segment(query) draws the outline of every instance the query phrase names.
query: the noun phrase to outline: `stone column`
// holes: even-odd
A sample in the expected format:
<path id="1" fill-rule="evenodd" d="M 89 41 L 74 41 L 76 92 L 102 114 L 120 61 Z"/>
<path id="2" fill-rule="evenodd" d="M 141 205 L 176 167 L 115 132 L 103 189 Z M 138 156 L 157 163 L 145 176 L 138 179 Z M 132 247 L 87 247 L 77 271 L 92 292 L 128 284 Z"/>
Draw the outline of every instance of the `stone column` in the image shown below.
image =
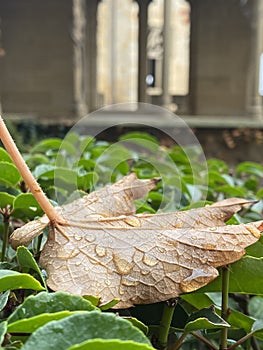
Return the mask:
<path id="1" fill-rule="evenodd" d="M 151 0 L 136 0 L 139 6 L 139 22 L 138 45 L 138 102 L 147 102 L 146 86 L 147 64 L 147 45 L 148 23 L 148 7 Z"/>
<path id="2" fill-rule="evenodd" d="M 90 112 L 96 110 L 98 106 L 97 97 L 97 12 L 98 4 L 101 0 L 85 0 L 86 4 L 86 18 L 87 22 L 86 29 L 86 38 L 85 55 L 86 59 L 85 70 L 85 79 L 87 83 L 87 89 L 86 93 L 87 95 L 86 100 L 87 98 L 88 111 Z"/>
<path id="3" fill-rule="evenodd" d="M 247 112 L 252 116 L 258 119 L 263 120 L 263 113 L 262 96 L 260 96 L 258 91 L 259 85 L 259 76 L 260 60 L 260 56 L 263 52 L 263 0 L 254 0 L 253 5 L 253 17 L 251 21 L 252 30 L 251 31 L 251 50 L 249 67 L 248 71 L 247 98 Z"/>
<path id="4" fill-rule="evenodd" d="M 73 0 L 72 7 L 73 5 L 73 21 L 72 36 L 74 49 L 73 50 L 73 82 L 74 86 L 73 89 L 74 107 L 77 118 L 83 116 L 87 113 L 88 108 L 86 98 L 87 83 L 85 79 L 85 74 L 86 54 L 85 50 L 86 34 L 86 26 L 87 24 L 85 12 L 86 7 L 85 0 Z"/>

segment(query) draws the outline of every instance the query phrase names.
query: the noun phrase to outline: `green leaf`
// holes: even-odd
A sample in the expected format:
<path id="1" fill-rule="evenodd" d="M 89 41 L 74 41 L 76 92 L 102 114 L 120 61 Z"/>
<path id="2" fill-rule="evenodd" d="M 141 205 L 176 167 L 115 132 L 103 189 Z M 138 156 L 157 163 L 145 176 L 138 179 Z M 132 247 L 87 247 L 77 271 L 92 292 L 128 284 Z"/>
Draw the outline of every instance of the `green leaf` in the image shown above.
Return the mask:
<path id="1" fill-rule="evenodd" d="M 8 333 L 31 333 L 35 332 L 38 328 L 42 327 L 48 323 L 52 321 L 57 321 L 70 316 L 74 314 L 81 312 L 79 311 L 59 311 L 61 312 L 47 313 L 43 313 L 39 315 L 33 316 L 35 317 L 21 319 L 11 323 L 9 321 L 9 324 L 7 328 Z"/>
<path id="2" fill-rule="evenodd" d="M 259 258 L 263 257 L 263 236 L 261 236 L 259 240 L 250 246 L 246 248 L 247 255 Z"/>
<path id="3" fill-rule="evenodd" d="M 251 294 L 256 295 L 263 295 L 263 282 L 262 284 L 263 276 L 263 258 L 258 258 L 250 256 L 246 256 L 238 261 L 230 265 L 230 270 L 229 293 Z M 197 292 L 201 293 L 206 292 L 221 292 L 221 270 L 220 275 L 213 281 L 207 285 L 199 289 Z"/>
<path id="4" fill-rule="evenodd" d="M 8 186 L 14 186 L 18 183 L 21 178 L 21 176 L 15 165 L 11 163 L 5 161 L 1 161 L 0 164 L 0 183 L 3 183 Z"/>
<path id="5" fill-rule="evenodd" d="M 258 319 L 262 319 L 263 321 L 263 298 L 259 296 L 253 296 L 249 301 L 248 306 L 248 310 L 250 315 L 255 318 Z"/>
<path id="6" fill-rule="evenodd" d="M 89 189 L 94 188 L 99 179 L 99 177 L 97 173 L 95 172 L 89 172 L 85 174 L 80 176 L 78 174 L 77 179 L 78 190 L 79 189 L 83 190 L 85 191 Z"/>
<path id="7" fill-rule="evenodd" d="M 8 290 L 6 291 L 0 295 L 0 311 L 2 311 L 6 305 L 7 304 L 10 293 L 10 291 Z"/>
<path id="8" fill-rule="evenodd" d="M 96 162 L 94 160 L 90 159 L 83 159 L 83 158 L 79 160 L 75 165 L 77 168 L 77 166 L 81 167 L 81 166 L 85 169 L 89 171 L 93 170 L 95 168 L 96 164 Z"/>
<path id="9" fill-rule="evenodd" d="M 11 209 L 13 207 L 13 203 L 15 198 L 16 197 L 6 192 L 0 192 L 0 208 L 4 208 L 8 205 L 10 205 Z"/>
<path id="10" fill-rule="evenodd" d="M 39 164 L 41 165 L 37 165 L 33 172 L 34 177 L 38 179 L 39 178 L 43 177 L 43 174 L 45 174 L 55 169 L 55 166 L 50 164 Z"/>
<path id="11" fill-rule="evenodd" d="M 215 313 L 214 308 L 215 307 L 208 307 L 193 313 L 192 313 L 187 322 L 187 323 L 184 328 L 185 332 L 190 332 L 199 330 L 210 329 L 227 328 L 231 326 L 228 323 Z"/>
<path id="12" fill-rule="evenodd" d="M 76 148 L 71 143 L 61 139 L 57 138 L 50 138 L 41 141 L 37 144 L 31 149 L 31 153 L 46 153 L 51 150 L 64 150 L 69 154 L 74 156 L 76 152 Z"/>
<path id="13" fill-rule="evenodd" d="M 8 153 L 4 148 L 0 147 L 0 162 L 4 161 L 5 162 L 13 163 L 12 159 L 11 158 Z"/>
<path id="14" fill-rule="evenodd" d="M 2 344 L 4 340 L 5 336 L 5 335 L 7 332 L 7 321 L 4 321 L 0 323 L 0 344 Z"/>
<path id="15" fill-rule="evenodd" d="M 97 311 L 86 312 L 88 313 L 75 314 L 59 321 L 52 321 L 37 330 L 32 334 L 24 345 L 23 350 L 35 350 L 37 345 L 37 350 L 62 350 L 67 349 L 76 344 L 82 343 L 90 339 L 97 339 L 95 338 L 108 339 L 133 340 L 133 341 L 149 345 L 150 343 L 146 336 L 139 330 L 133 326 L 127 321 L 111 313 L 101 313 Z"/>
<path id="16" fill-rule="evenodd" d="M 247 193 L 247 190 L 245 188 L 241 187 L 233 186 L 229 185 L 225 185 L 223 186 L 219 186 L 215 188 L 216 193 L 217 192 L 221 192 L 224 193 L 229 196 L 238 197 L 245 197 Z"/>
<path id="17" fill-rule="evenodd" d="M 243 328 L 247 333 L 251 331 L 251 328 L 254 322 L 254 319 L 240 312 L 233 309 L 231 309 L 227 322 L 233 327 L 238 328 Z M 213 305 L 213 300 L 210 298 L 211 292 L 209 296 L 208 295 L 204 293 L 200 293 L 195 292 L 181 295 L 181 298 L 186 301 L 191 305 L 198 309 L 203 309 L 201 308 L 209 307 L 212 303 Z M 216 306 L 216 310 L 219 315 L 221 312 L 221 308 Z"/>
<path id="18" fill-rule="evenodd" d="M 25 218 L 33 220 L 35 217 L 43 215 L 43 211 L 38 203 L 34 197 L 32 193 L 20 193 L 15 199 L 13 203 L 13 207 L 14 211 L 12 215 L 19 218 Z"/>
<path id="19" fill-rule="evenodd" d="M 24 156 L 24 158 L 29 168 L 32 169 L 36 168 L 38 165 L 43 164 L 49 164 L 50 162 L 49 158 L 42 154 L 35 154 L 33 155 L 28 155 Z"/>
<path id="20" fill-rule="evenodd" d="M 212 159 L 207 160 L 207 165 L 210 171 L 210 169 L 212 169 L 220 173 L 228 173 L 229 171 L 228 165 L 223 161 L 219 159 L 212 158 Z"/>
<path id="21" fill-rule="evenodd" d="M 97 307 L 99 305 L 100 301 L 100 297 L 88 295 L 86 296 L 85 294 L 83 297 L 84 299 L 89 301 L 92 305 Z"/>
<path id="22" fill-rule="evenodd" d="M 123 135 L 118 139 L 121 141 L 125 141 L 129 143 L 129 144 L 133 143 L 136 145 L 142 146 L 144 148 L 148 149 L 152 151 L 157 151 L 159 148 L 159 144 L 157 139 L 153 136 L 143 132 L 130 132 Z M 124 145 L 126 144 L 124 143 L 123 143 Z"/>
<path id="23" fill-rule="evenodd" d="M 12 313 L 8 319 L 9 324 L 14 322 L 20 320 L 27 318 L 28 319 L 41 314 L 46 313 L 54 313 L 64 311 L 91 311 L 97 309 L 89 301 L 84 299 L 83 297 L 64 292 L 56 292 L 52 293 L 42 292 L 40 294 L 34 295 L 29 296 L 22 304 L 18 306 L 16 310 Z"/>
<path id="24" fill-rule="evenodd" d="M 114 299 L 107 303 L 103 304 L 102 304 L 98 307 L 103 311 L 105 311 L 113 307 L 118 304 L 118 303 L 120 300 L 116 298 L 117 299 Z"/>
<path id="25" fill-rule="evenodd" d="M 146 344 L 137 343 L 133 341 L 123 341 L 115 339 L 115 340 L 92 339 L 87 341 L 80 344 L 77 344 L 67 349 L 68 350 L 150 350 L 154 349 L 154 348 Z"/>
<path id="26" fill-rule="evenodd" d="M 252 327 L 252 330 L 253 334 L 255 337 L 260 339 L 263 340 L 263 319 L 257 319 L 254 323 Z"/>
<path id="27" fill-rule="evenodd" d="M 36 261 L 31 253 L 26 247 L 22 246 L 20 246 L 19 248 L 18 246 L 16 253 L 19 265 L 23 268 L 29 268 L 35 271 L 38 275 L 42 284 L 45 288 L 47 291 L 47 287 L 44 279 L 40 269 Z"/>
<path id="28" fill-rule="evenodd" d="M 253 162 L 243 162 L 238 165 L 236 170 L 237 174 L 243 173 L 247 174 L 251 174 L 262 178 L 263 176 L 263 166 L 260 165 L 260 164 Z"/>
<path id="29" fill-rule="evenodd" d="M 132 323 L 132 325 L 138 328 L 139 329 L 146 335 L 148 334 L 148 326 L 147 326 L 142 322 L 137 319 L 138 318 L 132 317 L 122 317 Z"/>
<path id="30" fill-rule="evenodd" d="M 16 271 L 8 270 L 0 270 L 0 292 L 9 290 L 24 289 L 30 289 L 38 291 L 44 290 L 43 286 L 34 278 L 31 275 L 17 272 Z"/>

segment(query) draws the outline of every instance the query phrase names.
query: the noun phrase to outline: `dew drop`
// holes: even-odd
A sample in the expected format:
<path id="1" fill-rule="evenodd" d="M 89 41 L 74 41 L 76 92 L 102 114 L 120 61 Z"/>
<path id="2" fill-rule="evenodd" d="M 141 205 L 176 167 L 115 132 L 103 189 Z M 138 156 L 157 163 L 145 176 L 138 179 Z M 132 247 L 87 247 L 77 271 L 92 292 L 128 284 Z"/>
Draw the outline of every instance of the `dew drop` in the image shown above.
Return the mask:
<path id="1" fill-rule="evenodd" d="M 211 227 L 209 230 L 213 232 L 216 231 L 217 231 L 217 227 Z"/>
<path id="2" fill-rule="evenodd" d="M 82 236 L 76 234 L 75 233 L 74 238 L 76 241 L 80 241 L 82 238 Z"/>
<path id="3" fill-rule="evenodd" d="M 149 274 L 150 272 L 150 270 L 142 270 L 140 271 L 143 276 L 144 274 L 144 276 Z"/>
<path id="4" fill-rule="evenodd" d="M 159 252 L 164 253 L 165 252 L 165 248 L 161 247 L 157 247 L 159 251 Z"/>
<path id="5" fill-rule="evenodd" d="M 88 242 L 93 242 L 95 239 L 95 235 L 89 232 L 85 235 L 85 240 Z"/>
<path id="6" fill-rule="evenodd" d="M 134 263 L 127 261 L 126 259 L 114 254 L 113 255 L 113 261 L 116 268 L 119 273 L 123 275 L 128 274 L 131 272 L 134 266 Z"/>
<path id="7" fill-rule="evenodd" d="M 131 279 L 126 277 L 122 277 L 121 279 L 121 283 L 126 286 L 137 286 L 139 283 L 139 281 Z"/>
<path id="8" fill-rule="evenodd" d="M 95 253 L 100 257 L 102 257 L 106 255 L 106 249 L 103 247 L 96 245 L 95 248 Z"/>
<path id="9" fill-rule="evenodd" d="M 158 264 L 158 260 L 154 257 L 147 254 L 144 254 L 142 260 L 143 263 L 148 266 L 152 267 Z"/>
<path id="10" fill-rule="evenodd" d="M 123 287 L 122 286 L 121 284 L 119 288 L 119 293 L 120 295 L 124 295 L 125 293 L 125 291 Z"/>
<path id="11" fill-rule="evenodd" d="M 128 225 L 133 227 L 137 227 L 141 226 L 141 223 L 139 219 L 135 217 L 126 217 L 123 221 L 128 224 Z"/>

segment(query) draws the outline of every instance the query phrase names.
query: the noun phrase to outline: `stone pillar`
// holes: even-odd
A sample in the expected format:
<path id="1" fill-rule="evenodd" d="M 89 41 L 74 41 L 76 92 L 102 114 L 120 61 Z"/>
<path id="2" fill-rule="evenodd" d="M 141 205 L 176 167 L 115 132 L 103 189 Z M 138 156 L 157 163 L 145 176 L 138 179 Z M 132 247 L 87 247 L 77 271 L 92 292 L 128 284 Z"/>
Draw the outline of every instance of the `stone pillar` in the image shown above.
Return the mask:
<path id="1" fill-rule="evenodd" d="M 248 74 L 247 81 L 248 79 L 247 90 L 247 112 L 252 116 L 258 119 L 263 120 L 263 113 L 262 96 L 260 96 L 258 91 L 259 85 L 260 56 L 263 52 L 263 0 L 254 0 L 253 6 L 253 17 L 251 21 L 252 30 L 251 31 L 251 50 Z"/>
<path id="2" fill-rule="evenodd" d="M 85 79 L 87 83 L 87 103 L 89 112 L 96 110 L 98 106 L 97 97 L 98 99 L 97 92 L 97 12 L 98 4 L 100 0 L 95 0 L 91 1 L 89 0 L 85 0 L 86 4 L 86 19 L 87 23 L 86 28 L 86 38 L 85 55 L 86 59 L 85 70 Z"/>
<path id="3" fill-rule="evenodd" d="M 72 7 L 73 5 L 73 25 L 72 29 L 73 49 L 73 92 L 74 106 L 75 112 L 77 117 L 82 117 L 87 113 L 88 109 L 86 98 L 87 92 L 87 82 L 85 78 L 86 52 L 85 48 L 86 36 L 86 27 L 87 23 L 86 18 L 86 7 L 85 0 L 73 0 Z"/>
<path id="4" fill-rule="evenodd" d="M 138 49 L 138 102 L 147 102 L 146 86 L 147 64 L 147 38 L 148 30 L 147 26 L 148 22 L 148 7 L 151 0 L 136 0 L 139 6 L 139 23 L 138 44 L 139 42 Z"/>
<path id="5" fill-rule="evenodd" d="M 169 93 L 169 86 L 170 64 L 170 44 L 171 46 L 170 40 L 171 30 L 170 32 L 171 27 L 170 27 L 171 5 L 171 0 L 165 0 L 164 3 L 164 11 L 163 34 L 163 46 L 164 52 L 163 50 L 162 78 L 163 76 L 162 83 L 162 103 L 163 107 L 170 109 L 172 101 L 172 97 Z"/>

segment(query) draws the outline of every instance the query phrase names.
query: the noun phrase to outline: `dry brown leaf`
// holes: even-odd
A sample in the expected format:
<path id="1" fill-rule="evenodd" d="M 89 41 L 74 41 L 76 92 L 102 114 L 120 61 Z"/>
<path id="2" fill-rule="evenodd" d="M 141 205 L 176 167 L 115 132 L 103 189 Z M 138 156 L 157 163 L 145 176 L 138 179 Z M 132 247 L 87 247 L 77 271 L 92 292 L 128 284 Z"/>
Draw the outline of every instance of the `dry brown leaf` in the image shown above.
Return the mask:
<path id="1" fill-rule="evenodd" d="M 224 225 L 226 221 L 237 211 L 250 201 L 235 198 L 225 200 L 206 207 L 182 212 L 159 214 L 135 214 L 133 200 L 145 195 L 159 180 L 138 180 L 135 174 L 131 174 L 114 184 L 57 209 L 61 216 L 67 220 L 67 224 L 49 224 L 47 217 L 34 221 L 15 231 L 11 237 L 12 246 L 16 247 L 20 244 L 27 245 L 31 239 L 39 234 L 45 226 L 50 225 L 49 238 L 40 256 L 40 264 L 48 273 L 47 285 L 54 290 L 60 290 L 82 295 L 100 295 L 102 304 L 116 298 L 121 299 L 116 308 L 125 308 L 137 304 L 153 303 L 176 297 L 181 293 L 193 291 L 212 281 L 218 274 L 217 267 L 234 262 L 243 256 L 245 248 L 259 239 L 262 222 L 239 225 Z"/>

